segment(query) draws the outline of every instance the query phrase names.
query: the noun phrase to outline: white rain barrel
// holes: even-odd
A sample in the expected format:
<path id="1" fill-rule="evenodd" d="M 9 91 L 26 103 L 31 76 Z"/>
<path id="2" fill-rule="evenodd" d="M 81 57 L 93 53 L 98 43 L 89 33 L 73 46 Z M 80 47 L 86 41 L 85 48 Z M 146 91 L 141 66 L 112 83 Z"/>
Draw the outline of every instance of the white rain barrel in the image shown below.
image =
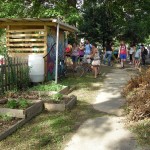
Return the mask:
<path id="1" fill-rule="evenodd" d="M 42 55 L 36 54 L 33 54 L 29 55 L 28 61 L 28 65 L 30 69 L 30 73 L 29 73 L 31 81 L 32 82 L 43 82 L 44 80 L 44 59 Z"/>

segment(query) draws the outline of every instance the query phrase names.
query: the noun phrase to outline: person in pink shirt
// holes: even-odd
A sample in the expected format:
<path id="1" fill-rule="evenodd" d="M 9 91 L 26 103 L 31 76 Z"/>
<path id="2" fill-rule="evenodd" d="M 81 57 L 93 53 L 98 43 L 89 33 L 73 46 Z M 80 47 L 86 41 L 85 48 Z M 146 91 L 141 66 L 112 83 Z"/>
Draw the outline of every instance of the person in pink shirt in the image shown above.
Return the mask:
<path id="1" fill-rule="evenodd" d="M 124 64 L 127 58 L 127 49 L 124 41 L 121 41 L 119 50 L 118 57 L 119 58 L 121 59 L 121 68 L 124 68 Z"/>

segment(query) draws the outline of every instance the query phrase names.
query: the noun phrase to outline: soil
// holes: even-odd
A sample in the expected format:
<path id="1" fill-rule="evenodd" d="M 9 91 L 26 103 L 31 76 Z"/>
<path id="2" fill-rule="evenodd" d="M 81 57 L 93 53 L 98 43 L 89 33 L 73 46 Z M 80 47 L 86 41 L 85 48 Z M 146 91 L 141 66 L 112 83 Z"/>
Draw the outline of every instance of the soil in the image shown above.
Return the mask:
<path id="1" fill-rule="evenodd" d="M 38 93 L 37 93 L 24 92 L 20 93 L 9 93 L 8 97 L 11 98 L 19 98 L 32 99 L 38 99 L 39 97 Z"/>
<path id="2" fill-rule="evenodd" d="M 22 119 L 16 118 L 12 118 L 12 119 L 8 121 L 4 121 L 0 119 L 0 133 L 1 133 L 6 130 L 10 127 L 16 123 L 20 120 Z"/>

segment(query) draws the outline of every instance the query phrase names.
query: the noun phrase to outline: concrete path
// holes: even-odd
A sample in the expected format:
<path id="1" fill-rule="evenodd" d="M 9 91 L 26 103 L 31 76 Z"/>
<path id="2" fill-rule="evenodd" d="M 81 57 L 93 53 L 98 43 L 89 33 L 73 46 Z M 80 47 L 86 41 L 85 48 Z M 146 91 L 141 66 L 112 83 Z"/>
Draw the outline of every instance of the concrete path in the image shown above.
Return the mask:
<path id="1" fill-rule="evenodd" d="M 121 124 L 121 119 L 123 118 L 117 117 L 99 117 L 101 118 L 92 119 L 88 120 L 81 126 L 77 132 L 66 146 L 65 150 L 141 150 L 143 149 L 138 149 L 137 147 L 134 139 L 129 131 L 124 129 L 124 126 L 122 122 Z"/>
<path id="2" fill-rule="evenodd" d="M 113 72 L 106 75 L 106 78 L 98 96 L 97 96 L 95 101 L 93 105 L 94 109 L 111 114 L 113 114 L 119 116 L 123 115 L 123 109 L 122 111 L 121 106 L 123 106 L 125 101 L 123 97 L 122 99 L 121 92 L 121 91 L 124 85 L 126 84 L 130 77 L 126 71 L 124 70 L 118 69 L 114 69 Z"/>
<path id="3" fill-rule="evenodd" d="M 72 138 L 67 144 L 65 148 L 65 150 L 144 150 L 143 148 L 139 148 L 136 143 L 134 139 L 132 134 L 124 127 L 124 117 L 120 117 L 123 115 L 123 111 L 120 107 L 124 105 L 125 100 L 122 98 L 120 93 L 123 86 L 127 81 L 130 78 L 126 70 L 116 69 L 115 68 L 112 72 L 107 75 L 103 85 L 93 104 L 94 109 L 111 114 L 116 115 L 114 116 L 109 116 L 99 117 L 94 119 L 90 119 L 85 122 L 78 130 Z"/>

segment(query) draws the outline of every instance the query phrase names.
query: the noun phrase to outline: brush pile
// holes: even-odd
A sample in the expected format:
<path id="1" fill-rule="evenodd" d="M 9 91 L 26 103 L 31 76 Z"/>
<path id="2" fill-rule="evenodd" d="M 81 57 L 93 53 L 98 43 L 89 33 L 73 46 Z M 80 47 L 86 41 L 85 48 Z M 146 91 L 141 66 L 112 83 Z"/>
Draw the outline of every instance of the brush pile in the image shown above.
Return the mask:
<path id="1" fill-rule="evenodd" d="M 139 75 L 131 78 L 131 79 L 124 88 L 122 93 L 127 99 L 127 104 L 129 112 L 129 118 L 132 120 L 136 121 L 141 120 L 145 118 L 150 118 L 150 69 L 146 69 L 148 70 L 144 71 Z"/>

